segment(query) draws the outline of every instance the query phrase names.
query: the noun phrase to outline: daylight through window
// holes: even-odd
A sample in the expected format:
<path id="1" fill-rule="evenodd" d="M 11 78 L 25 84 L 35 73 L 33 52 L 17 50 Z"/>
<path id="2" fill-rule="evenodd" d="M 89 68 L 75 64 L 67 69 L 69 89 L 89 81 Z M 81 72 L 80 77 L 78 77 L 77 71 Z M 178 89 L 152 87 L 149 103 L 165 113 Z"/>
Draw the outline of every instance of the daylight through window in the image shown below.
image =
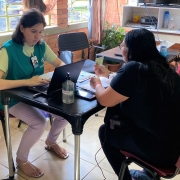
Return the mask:
<path id="1" fill-rule="evenodd" d="M 23 12 L 23 9 L 22 0 L 0 0 L 0 33 L 4 32 L 13 31 L 14 31 L 16 27 Z M 49 15 L 46 15 L 45 17 L 47 25 L 50 25 L 50 20 Z"/>
<path id="2" fill-rule="evenodd" d="M 72 23 L 84 21 L 88 21 L 88 8 L 89 0 L 68 0 L 68 23 Z"/>

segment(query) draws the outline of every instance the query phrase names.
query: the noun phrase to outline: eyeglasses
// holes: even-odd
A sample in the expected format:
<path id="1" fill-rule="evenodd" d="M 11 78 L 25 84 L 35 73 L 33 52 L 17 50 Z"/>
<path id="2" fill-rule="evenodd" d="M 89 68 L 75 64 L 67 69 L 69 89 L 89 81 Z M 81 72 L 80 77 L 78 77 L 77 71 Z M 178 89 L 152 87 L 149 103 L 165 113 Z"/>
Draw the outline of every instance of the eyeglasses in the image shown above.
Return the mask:
<path id="1" fill-rule="evenodd" d="M 119 46 L 120 49 L 125 48 L 127 48 L 124 43 L 121 43 Z"/>

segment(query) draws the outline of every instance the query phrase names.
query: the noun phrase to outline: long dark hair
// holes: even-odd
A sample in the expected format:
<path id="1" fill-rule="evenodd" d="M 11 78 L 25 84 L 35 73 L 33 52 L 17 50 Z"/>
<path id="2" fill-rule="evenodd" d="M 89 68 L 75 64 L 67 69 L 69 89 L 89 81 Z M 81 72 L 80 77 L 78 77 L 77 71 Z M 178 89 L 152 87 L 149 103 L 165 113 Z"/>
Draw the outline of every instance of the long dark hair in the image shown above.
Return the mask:
<path id="1" fill-rule="evenodd" d="M 23 45 L 24 41 L 24 37 L 22 32 L 20 30 L 20 25 L 21 25 L 25 28 L 29 28 L 37 24 L 42 23 L 44 26 L 45 28 L 46 24 L 45 19 L 42 13 L 38 10 L 34 8 L 33 8 L 29 10 L 24 13 L 23 14 L 21 17 L 19 22 L 15 30 L 12 35 L 12 40 L 17 43 Z"/>
<path id="2" fill-rule="evenodd" d="M 172 77 L 173 71 L 171 67 L 169 65 L 165 57 L 161 55 L 157 49 L 155 40 L 154 36 L 152 32 L 146 29 L 140 28 L 141 29 L 136 29 L 131 31 L 126 34 L 125 39 L 125 43 L 128 49 L 128 53 L 127 55 L 128 61 L 134 61 L 141 62 L 140 70 L 143 70 L 139 72 L 146 72 L 151 71 L 151 73 L 154 73 L 159 80 L 159 81 L 163 83 L 165 89 L 166 88 L 172 95 L 173 91 L 173 82 Z"/>

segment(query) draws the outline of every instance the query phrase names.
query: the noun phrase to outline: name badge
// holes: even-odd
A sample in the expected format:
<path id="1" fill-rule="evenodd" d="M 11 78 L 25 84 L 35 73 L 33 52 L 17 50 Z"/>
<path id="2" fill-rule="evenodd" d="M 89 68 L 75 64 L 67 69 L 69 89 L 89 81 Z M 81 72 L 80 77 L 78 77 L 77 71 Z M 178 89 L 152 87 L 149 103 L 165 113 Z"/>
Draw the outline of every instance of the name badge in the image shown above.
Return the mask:
<path id="1" fill-rule="evenodd" d="M 37 68 L 39 66 L 38 62 L 37 57 L 33 55 L 32 57 L 31 55 L 31 61 L 34 68 Z"/>

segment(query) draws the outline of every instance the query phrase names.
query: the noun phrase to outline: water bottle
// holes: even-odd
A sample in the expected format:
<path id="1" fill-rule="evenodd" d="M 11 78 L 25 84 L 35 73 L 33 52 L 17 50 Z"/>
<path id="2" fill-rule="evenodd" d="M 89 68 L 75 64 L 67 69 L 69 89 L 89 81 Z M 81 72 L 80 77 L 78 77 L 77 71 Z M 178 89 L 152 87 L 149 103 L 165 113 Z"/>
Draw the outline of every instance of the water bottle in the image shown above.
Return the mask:
<path id="1" fill-rule="evenodd" d="M 168 42 L 164 41 L 160 44 L 160 52 L 165 58 L 167 55 L 167 43 Z"/>
<path id="2" fill-rule="evenodd" d="M 70 104 L 74 102 L 74 84 L 71 80 L 70 74 L 71 73 L 67 72 L 66 81 L 62 83 L 62 102 L 66 104 Z"/>
<path id="3" fill-rule="evenodd" d="M 168 28 L 169 20 L 169 11 L 165 11 L 164 15 L 163 28 Z"/>

